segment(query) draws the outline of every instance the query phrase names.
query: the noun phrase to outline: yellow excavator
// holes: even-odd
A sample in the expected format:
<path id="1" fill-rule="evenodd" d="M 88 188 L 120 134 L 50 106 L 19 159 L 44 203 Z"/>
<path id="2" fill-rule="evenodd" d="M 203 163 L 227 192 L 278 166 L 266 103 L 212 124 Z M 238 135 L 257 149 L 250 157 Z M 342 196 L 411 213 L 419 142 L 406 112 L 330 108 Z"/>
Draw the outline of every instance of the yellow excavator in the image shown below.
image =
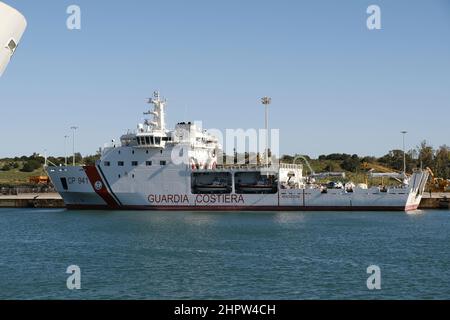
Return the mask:
<path id="1" fill-rule="evenodd" d="M 431 169 L 427 167 L 426 170 L 430 173 L 431 181 L 430 183 L 429 181 L 429 187 L 432 193 L 433 192 L 444 192 L 449 191 L 450 184 L 448 180 L 441 178 L 436 177 Z"/>

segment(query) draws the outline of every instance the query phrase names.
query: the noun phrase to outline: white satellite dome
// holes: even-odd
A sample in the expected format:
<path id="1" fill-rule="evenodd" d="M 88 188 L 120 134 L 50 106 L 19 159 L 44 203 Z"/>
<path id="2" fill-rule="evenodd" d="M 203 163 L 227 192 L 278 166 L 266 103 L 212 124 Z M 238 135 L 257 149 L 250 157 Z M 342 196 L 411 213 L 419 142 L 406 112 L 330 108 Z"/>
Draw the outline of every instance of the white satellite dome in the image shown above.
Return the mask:
<path id="1" fill-rule="evenodd" d="M 9 6 L 2 2 L 0 2 L 0 76 L 2 75 L 17 47 L 26 28 L 27 24 L 25 17 L 19 12 L 15 9 Z"/>

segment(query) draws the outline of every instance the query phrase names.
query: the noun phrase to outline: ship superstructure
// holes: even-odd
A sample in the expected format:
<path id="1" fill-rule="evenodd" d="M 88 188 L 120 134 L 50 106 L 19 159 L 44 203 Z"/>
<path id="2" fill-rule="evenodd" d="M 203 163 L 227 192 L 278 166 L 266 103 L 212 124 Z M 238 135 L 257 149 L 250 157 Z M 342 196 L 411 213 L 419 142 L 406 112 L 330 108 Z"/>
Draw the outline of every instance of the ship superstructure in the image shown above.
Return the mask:
<path id="1" fill-rule="evenodd" d="M 56 189 L 61 195 L 69 209 L 184 210 L 264 211 L 345 210 L 414 210 L 418 208 L 428 177 L 428 171 L 418 170 L 406 178 L 404 183 L 395 187 L 381 187 L 377 186 L 368 188 L 350 185 L 328 188 L 310 182 L 312 177 L 303 177 L 303 165 L 281 163 L 274 160 L 270 166 L 266 163 L 224 165 L 219 160 L 221 146 L 217 138 L 193 122 L 179 122 L 172 131 L 166 128 L 165 119 L 166 101 L 156 92 L 148 102 L 155 107 L 145 113 L 149 118 L 137 126 L 137 130 L 123 135 L 116 146 L 115 141 L 101 150 L 101 159 L 93 166 L 50 166 L 46 169 Z"/>

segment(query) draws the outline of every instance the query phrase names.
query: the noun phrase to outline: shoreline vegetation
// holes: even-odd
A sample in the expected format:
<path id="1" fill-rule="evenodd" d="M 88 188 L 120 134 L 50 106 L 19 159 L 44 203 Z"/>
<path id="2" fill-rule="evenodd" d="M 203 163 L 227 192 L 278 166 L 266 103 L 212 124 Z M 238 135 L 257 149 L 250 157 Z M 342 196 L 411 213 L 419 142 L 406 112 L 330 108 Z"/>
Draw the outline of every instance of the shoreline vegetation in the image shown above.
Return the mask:
<path id="1" fill-rule="evenodd" d="M 334 153 L 326 155 L 321 155 L 315 159 L 303 154 L 300 159 L 298 154 L 294 155 L 283 155 L 280 160 L 285 163 L 292 163 L 296 159 L 295 163 L 304 165 L 305 174 L 310 174 L 311 172 L 303 159 L 306 159 L 316 173 L 321 172 L 345 172 L 347 181 L 352 181 L 356 183 L 367 183 L 368 171 L 375 166 L 380 166 L 394 172 L 401 172 L 403 169 L 403 150 L 392 150 L 382 157 L 352 155 L 343 153 Z M 0 188 L 27 186 L 31 187 L 36 185 L 29 181 L 31 177 L 40 176 L 46 176 L 43 166 L 45 159 L 37 154 L 32 154 L 34 155 L 0 159 Z M 406 152 L 406 166 L 407 172 L 411 172 L 416 168 L 429 168 L 434 172 L 435 176 L 445 179 L 450 179 L 450 147 L 446 145 L 434 148 L 424 140 L 420 145 Z M 92 165 L 100 158 L 99 154 L 82 157 L 78 152 L 75 156 L 75 161 L 77 164 Z M 48 157 L 47 159 L 56 165 L 64 165 L 67 160 L 63 157 Z M 233 156 L 227 156 L 227 163 L 233 163 Z M 244 158 L 247 160 L 253 158 L 252 155 L 245 154 Z M 335 178 L 327 178 L 328 181 L 343 180 Z M 72 157 L 68 157 L 67 162 L 71 165 L 72 161 Z M 382 181 L 370 181 L 374 184 L 378 184 Z"/>

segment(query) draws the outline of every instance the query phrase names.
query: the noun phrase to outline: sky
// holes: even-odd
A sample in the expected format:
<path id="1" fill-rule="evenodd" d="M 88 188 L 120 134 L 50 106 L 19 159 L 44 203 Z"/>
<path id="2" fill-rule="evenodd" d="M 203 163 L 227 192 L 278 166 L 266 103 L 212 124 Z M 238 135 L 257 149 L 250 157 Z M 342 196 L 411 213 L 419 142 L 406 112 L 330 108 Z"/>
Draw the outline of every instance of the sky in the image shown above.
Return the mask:
<path id="1" fill-rule="evenodd" d="M 408 149 L 425 140 L 435 146 L 450 143 L 450 0 L 369 0 L 325 1 L 207 0 L 122 1 L 52 0 L 1 0 L 23 12 L 29 24 L 14 57 L 0 81 L 0 157 L 47 152 L 51 155 L 64 155 L 65 141 L 70 150 L 72 141 L 63 137 L 71 134 L 70 126 L 78 125 L 75 141 L 76 151 L 91 155 L 105 143 L 136 127 L 147 107 L 144 100 L 157 90 L 168 100 L 167 119 L 169 128 L 182 121 L 203 121 L 204 128 L 264 128 L 264 110 L 260 103 L 260 97 L 271 96 L 270 127 L 280 129 L 280 152 L 315 156 L 332 152 L 381 156 L 390 150 L 402 148 L 402 130 L 408 131 L 406 139 Z M 368 30 L 366 23 L 368 6 L 374 4 L 381 8 L 381 30 Z M 81 8 L 81 30 L 69 30 L 66 25 L 68 6 L 74 4 Z"/>

